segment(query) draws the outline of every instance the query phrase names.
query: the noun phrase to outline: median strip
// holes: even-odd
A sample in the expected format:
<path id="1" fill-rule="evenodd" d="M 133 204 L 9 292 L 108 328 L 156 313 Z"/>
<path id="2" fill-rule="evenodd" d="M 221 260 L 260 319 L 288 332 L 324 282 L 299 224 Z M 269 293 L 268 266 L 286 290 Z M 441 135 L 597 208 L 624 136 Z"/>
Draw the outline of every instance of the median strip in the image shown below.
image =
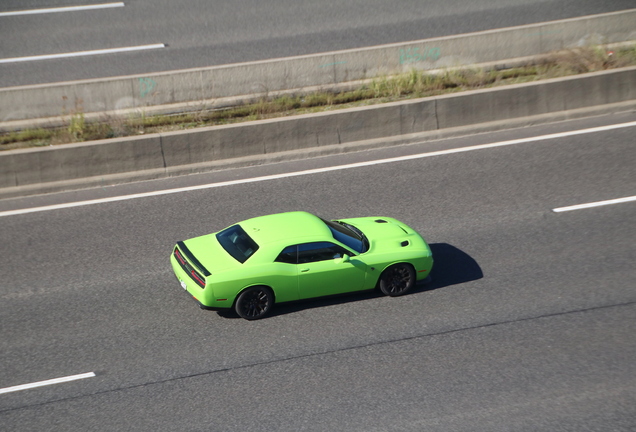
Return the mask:
<path id="1" fill-rule="evenodd" d="M 342 109 L 376 105 L 381 106 L 391 102 L 403 102 L 420 98 L 456 94 L 474 90 L 505 88 L 515 84 L 544 82 L 557 77 L 573 77 L 584 73 L 617 70 L 636 65 L 636 45 L 632 43 L 612 51 L 602 47 L 589 47 L 554 53 L 525 65 L 503 70 L 470 68 L 433 72 L 413 71 L 389 77 L 377 77 L 348 89 L 336 91 L 315 90 L 304 93 L 279 95 L 252 100 L 218 102 L 222 108 L 201 105 L 198 109 L 176 106 L 162 113 L 162 106 L 145 106 L 144 98 L 153 98 L 165 93 L 160 77 L 139 77 L 123 87 L 137 88 L 140 106 L 137 112 L 113 112 L 97 115 L 85 111 L 86 100 L 65 99 L 71 107 L 64 108 L 65 114 L 50 120 L 44 127 L 27 127 L 27 123 L 20 122 L 14 126 L 6 126 L 11 122 L 0 124 L 7 129 L 0 128 L 0 150 L 4 150 L 90 141 L 173 131 L 286 117 L 297 115 L 335 112 Z M 567 94 L 568 105 L 577 105 L 578 94 Z M 543 107 L 557 106 L 553 103 L 542 103 Z M 65 94 L 61 93 L 60 98 L 64 101 Z"/>

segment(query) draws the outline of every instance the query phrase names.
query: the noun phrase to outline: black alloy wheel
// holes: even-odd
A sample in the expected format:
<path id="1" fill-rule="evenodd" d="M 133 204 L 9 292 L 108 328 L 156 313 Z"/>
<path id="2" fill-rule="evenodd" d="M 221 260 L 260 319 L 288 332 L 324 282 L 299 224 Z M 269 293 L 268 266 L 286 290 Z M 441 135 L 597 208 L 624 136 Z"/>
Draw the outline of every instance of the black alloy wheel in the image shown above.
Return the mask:
<path id="1" fill-rule="evenodd" d="M 392 296 L 399 296 L 404 294 L 410 290 L 415 284 L 415 270 L 411 265 L 404 263 L 400 263 L 387 268 L 382 274 L 380 278 L 380 289 L 385 295 Z"/>
<path id="2" fill-rule="evenodd" d="M 238 315 L 243 318 L 249 320 L 255 320 L 264 317 L 270 310 L 274 302 L 274 298 L 271 290 L 265 287 L 256 286 L 248 288 L 241 293 L 238 298 L 235 305 L 235 309 Z"/>

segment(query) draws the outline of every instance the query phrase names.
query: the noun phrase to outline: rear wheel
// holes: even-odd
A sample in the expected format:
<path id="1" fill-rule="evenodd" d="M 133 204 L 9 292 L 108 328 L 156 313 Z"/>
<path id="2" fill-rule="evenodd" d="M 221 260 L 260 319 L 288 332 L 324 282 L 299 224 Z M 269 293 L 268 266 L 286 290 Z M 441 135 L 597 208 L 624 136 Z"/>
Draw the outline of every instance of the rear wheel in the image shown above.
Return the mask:
<path id="1" fill-rule="evenodd" d="M 235 308 L 236 313 L 241 317 L 248 320 L 253 320 L 260 319 L 268 313 L 274 302 L 274 297 L 272 292 L 268 287 L 256 286 L 248 288 L 241 293 L 236 301 Z"/>
<path id="2" fill-rule="evenodd" d="M 385 295 L 392 296 L 399 296 L 404 294 L 410 290 L 415 284 L 415 271 L 411 265 L 404 263 L 400 263 L 387 268 L 382 274 L 380 278 L 380 289 Z"/>

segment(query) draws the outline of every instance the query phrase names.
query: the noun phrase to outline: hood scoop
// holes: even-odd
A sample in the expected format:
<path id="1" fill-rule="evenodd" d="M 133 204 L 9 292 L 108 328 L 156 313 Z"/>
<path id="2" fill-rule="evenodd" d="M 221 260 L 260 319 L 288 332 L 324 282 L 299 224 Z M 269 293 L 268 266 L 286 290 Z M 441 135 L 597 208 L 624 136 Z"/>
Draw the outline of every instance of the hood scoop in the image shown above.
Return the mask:
<path id="1" fill-rule="evenodd" d="M 380 223 L 388 223 L 388 221 L 382 219 L 378 219 L 373 222 Z"/>

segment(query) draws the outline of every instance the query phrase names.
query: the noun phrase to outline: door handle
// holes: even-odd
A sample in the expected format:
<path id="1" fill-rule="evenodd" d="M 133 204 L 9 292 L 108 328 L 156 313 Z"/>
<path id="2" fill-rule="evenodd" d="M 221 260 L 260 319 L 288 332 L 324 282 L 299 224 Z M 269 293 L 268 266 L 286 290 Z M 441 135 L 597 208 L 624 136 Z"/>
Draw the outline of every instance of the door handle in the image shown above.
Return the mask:
<path id="1" fill-rule="evenodd" d="M 308 272 L 309 270 L 309 268 L 303 268 L 299 270 L 302 272 Z"/>

